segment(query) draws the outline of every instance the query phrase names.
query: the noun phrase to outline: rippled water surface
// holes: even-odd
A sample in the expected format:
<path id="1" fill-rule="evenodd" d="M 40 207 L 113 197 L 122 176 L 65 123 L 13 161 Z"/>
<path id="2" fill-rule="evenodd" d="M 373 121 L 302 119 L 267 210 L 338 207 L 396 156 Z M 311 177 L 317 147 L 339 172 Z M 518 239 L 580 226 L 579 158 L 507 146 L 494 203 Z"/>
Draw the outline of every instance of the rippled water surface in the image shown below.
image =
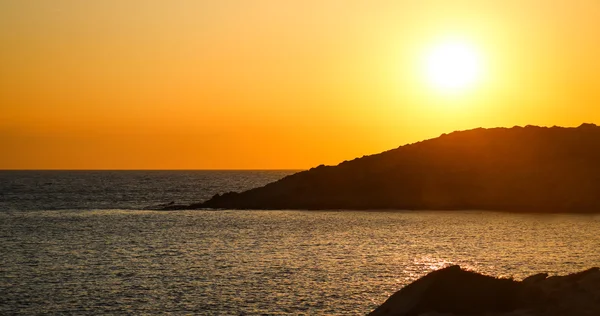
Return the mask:
<path id="1" fill-rule="evenodd" d="M 41 210 L 78 209 L 84 210 L 95 209 L 142 209 L 166 203 L 189 204 L 206 200 L 215 194 L 233 191 L 240 191 L 261 186 L 295 172 L 290 170 L 248 171 L 224 170 L 207 171 L 203 170 L 181 171 L 16 171 L 0 171 L 0 211 L 9 210 L 18 210 L 22 211 Z"/>
<path id="2" fill-rule="evenodd" d="M 0 212 L 0 314 L 165 314 L 239 315 L 278 314 L 320 314 L 355 315 L 369 312 L 399 288 L 427 272 L 447 264 L 455 263 L 489 274 L 519 278 L 542 271 L 563 274 L 598 265 L 600 261 L 599 241 L 600 221 L 599 216 L 542 216 L 469 212 L 313 212 L 291 211 L 197 211 L 163 212 L 120 210 L 92 211 L 73 211 Z"/>

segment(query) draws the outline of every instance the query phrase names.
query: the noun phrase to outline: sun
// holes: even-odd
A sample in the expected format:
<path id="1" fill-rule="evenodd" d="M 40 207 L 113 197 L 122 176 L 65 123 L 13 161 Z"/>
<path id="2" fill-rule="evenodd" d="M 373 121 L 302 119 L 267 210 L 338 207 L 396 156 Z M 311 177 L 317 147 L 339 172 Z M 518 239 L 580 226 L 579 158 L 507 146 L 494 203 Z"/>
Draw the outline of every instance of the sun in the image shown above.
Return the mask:
<path id="1" fill-rule="evenodd" d="M 440 43 L 432 48 L 426 56 L 425 61 L 425 77 L 429 84 L 440 91 L 454 93 L 461 92 L 473 87 L 480 79 L 482 68 L 480 57 L 475 47 L 466 42 L 453 40 Z"/>

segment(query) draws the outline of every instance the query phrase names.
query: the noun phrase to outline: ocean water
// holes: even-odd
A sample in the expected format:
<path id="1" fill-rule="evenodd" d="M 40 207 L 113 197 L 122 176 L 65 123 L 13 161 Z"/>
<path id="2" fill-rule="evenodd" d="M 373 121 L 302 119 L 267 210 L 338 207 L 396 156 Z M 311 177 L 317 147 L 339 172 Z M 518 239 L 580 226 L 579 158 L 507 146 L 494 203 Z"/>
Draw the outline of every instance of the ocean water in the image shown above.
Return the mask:
<path id="1" fill-rule="evenodd" d="M 558 215 L 547 216 L 482 212 L 442 212 L 268 211 L 153 211 L 135 210 L 138 206 L 169 201 L 196 202 L 195 194 L 209 196 L 224 189 L 214 183 L 227 183 L 227 188 L 246 187 L 281 177 L 287 173 L 272 174 L 229 172 L 217 174 L 174 175 L 168 171 L 161 175 L 143 176 L 135 173 L 115 175 L 92 173 L 65 175 L 30 176 L 20 179 L 13 174 L 9 185 L 2 179 L 3 197 L 0 217 L 0 315 L 65 314 L 89 315 L 108 314 L 287 315 L 361 315 L 372 310 L 398 289 L 430 271 L 453 263 L 491 275 L 519 278 L 543 271 L 560 275 L 600 265 L 600 216 Z M 129 190 L 123 183 L 136 187 L 145 176 L 157 181 L 146 181 L 146 187 L 156 191 L 144 192 L 138 188 Z M 84 188 L 89 182 L 102 183 L 101 189 L 128 197 L 112 199 L 111 195 L 97 188 Z M 22 183 L 41 183 L 40 194 Z M 173 180 L 194 179 L 198 188 Z M 62 182 L 62 189 L 51 191 L 47 187 Z M 61 202 L 51 194 L 60 194 L 69 202 Z M 120 179 L 111 185 L 109 180 L 99 181 L 106 178 Z M 42 199 L 53 209 L 44 210 L 43 204 Z"/>
<path id="2" fill-rule="evenodd" d="M 120 209 L 137 210 L 172 202 L 180 204 L 189 204 L 206 200 L 215 194 L 233 191 L 239 191 L 261 186 L 295 172 L 290 170 L 278 171 L 84 171 L 0 171 L 0 210 L 57 210 L 64 209 L 79 210 L 102 209 Z"/>

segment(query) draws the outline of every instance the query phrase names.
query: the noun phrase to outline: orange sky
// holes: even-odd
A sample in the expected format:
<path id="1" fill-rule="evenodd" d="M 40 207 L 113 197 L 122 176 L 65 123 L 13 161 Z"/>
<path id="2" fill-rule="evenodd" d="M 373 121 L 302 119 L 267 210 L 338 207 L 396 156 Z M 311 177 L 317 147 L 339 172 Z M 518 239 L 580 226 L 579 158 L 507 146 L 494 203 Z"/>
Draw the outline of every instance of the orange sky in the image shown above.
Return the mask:
<path id="1" fill-rule="evenodd" d="M 140 0 L 36 1 L 8 0 L 0 2 L 0 169 L 301 169 L 339 162 L 460 129 L 533 124 L 575 126 L 583 122 L 600 123 L 600 2 L 596 0 L 559 1 L 452 1 L 258 0 L 180 1 Z M 456 95 L 447 95 L 424 83 L 420 61 L 429 48 L 447 36 L 463 38 L 474 46 L 485 63 L 485 71 L 475 87 Z"/>

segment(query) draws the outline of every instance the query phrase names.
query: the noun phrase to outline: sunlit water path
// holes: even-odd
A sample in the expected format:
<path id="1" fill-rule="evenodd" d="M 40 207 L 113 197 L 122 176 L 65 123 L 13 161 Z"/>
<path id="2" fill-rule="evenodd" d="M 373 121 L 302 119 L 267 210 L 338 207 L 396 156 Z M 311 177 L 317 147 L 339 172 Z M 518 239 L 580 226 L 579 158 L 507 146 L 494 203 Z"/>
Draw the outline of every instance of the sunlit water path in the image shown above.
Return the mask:
<path id="1" fill-rule="evenodd" d="M 600 264 L 599 237 L 600 217 L 565 215 L 542 216 L 476 212 L 325 212 L 291 211 L 191 211 L 169 212 L 108 210 L 96 211 L 73 211 L 0 212 L 0 314 L 66 313 L 71 314 L 165 314 L 241 315 L 275 314 L 363 314 L 373 309 L 395 291 L 416 278 L 443 265 L 454 263 L 489 274 L 519 278 L 542 271 L 564 274 Z"/>

